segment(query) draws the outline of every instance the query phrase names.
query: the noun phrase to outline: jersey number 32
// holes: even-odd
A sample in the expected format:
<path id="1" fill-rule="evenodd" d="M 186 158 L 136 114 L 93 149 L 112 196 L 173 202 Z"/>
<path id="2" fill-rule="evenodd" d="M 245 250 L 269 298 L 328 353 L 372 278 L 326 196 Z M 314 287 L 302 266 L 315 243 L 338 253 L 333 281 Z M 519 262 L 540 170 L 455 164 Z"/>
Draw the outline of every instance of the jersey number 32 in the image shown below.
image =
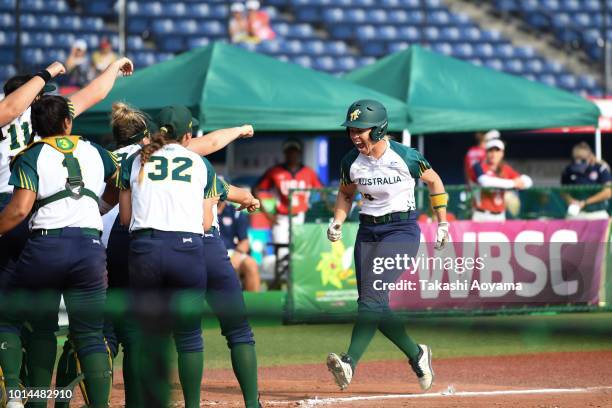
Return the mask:
<path id="1" fill-rule="evenodd" d="M 191 182 L 191 170 L 193 162 L 190 158 L 182 157 L 174 157 L 172 161 L 171 179 L 177 181 Z M 147 173 L 149 179 L 155 181 L 159 181 L 167 179 L 169 174 L 169 162 L 168 158 L 161 156 L 152 156 L 150 160 L 154 165 L 154 169 Z"/>

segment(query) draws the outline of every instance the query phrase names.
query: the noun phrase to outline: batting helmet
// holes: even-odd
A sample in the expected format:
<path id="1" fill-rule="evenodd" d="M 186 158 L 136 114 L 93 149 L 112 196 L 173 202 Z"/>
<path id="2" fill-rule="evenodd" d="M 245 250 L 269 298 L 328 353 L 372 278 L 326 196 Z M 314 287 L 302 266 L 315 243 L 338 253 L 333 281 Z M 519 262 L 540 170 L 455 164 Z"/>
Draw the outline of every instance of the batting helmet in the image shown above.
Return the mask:
<path id="1" fill-rule="evenodd" d="M 342 126 L 349 128 L 365 129 L 372 128 L 371 137 L 374 142 L 379 141 L 385 136 L 388 124 L 387 112 L 385 108 L 380 102 L 373 100 L 367 100 L 359 100 L 351 104 L 347 112 L 346 119 Z"/>

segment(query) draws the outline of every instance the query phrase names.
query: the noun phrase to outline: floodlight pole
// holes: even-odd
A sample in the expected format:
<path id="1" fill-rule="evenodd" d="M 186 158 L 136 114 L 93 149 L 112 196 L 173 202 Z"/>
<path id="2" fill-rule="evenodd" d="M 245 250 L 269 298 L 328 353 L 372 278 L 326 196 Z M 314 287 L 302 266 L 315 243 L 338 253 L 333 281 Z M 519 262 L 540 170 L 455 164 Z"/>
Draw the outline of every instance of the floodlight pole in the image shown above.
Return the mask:
<path id="1" fill-rule="evenodd" d="M 123 56 L 127 55 L 128 50 L 127 41 L 127 0 L 118 0 L 118 24 L 119 46 L 119 54 Z"/>
<path id="2" fill-rule="evenodd" d="M 407 128 L 402 131 L 402 144 L 409 147 L 411 146 L 411 135 Z"/>

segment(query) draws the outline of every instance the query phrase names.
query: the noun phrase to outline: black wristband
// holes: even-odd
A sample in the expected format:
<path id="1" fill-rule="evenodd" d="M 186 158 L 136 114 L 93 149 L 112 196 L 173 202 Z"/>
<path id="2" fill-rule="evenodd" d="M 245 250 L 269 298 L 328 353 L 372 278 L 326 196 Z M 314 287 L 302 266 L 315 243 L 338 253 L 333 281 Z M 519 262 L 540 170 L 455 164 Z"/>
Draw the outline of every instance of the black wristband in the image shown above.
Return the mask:
<path id="1" fill-rule="evenodd" d="M 45 69 L 43 69 L 35 74 L 35 76 L 38 76 L 42 78 L 45 82 L 45 83 L 49 82 L 52 78 L 51 74 Z"/>

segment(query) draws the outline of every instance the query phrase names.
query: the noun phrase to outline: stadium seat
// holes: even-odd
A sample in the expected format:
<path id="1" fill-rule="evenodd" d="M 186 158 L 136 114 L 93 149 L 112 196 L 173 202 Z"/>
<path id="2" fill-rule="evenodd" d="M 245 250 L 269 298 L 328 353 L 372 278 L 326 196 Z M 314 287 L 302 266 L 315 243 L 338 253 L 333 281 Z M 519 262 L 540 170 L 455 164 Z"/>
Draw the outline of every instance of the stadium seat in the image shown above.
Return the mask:
<path id="1" fill-rule="evenodd" d="M 514 74 L 518 74 L 522 73 L 524 69 L 523 62 L 519 59 L 507 59 L 504 63 L 504 71 Z"/>
<path id="2" fill-rule="evenodd" d="M 164 4 L 162 7 L 162 11 L 163 15 L 173 17 L 183 17 L 188 15 L 186 4 L 178 2 L 180 3 L 174 3 Z M 194 17 L 191 14 L 190 17 Z"/>
<path id="3" fill-rule="evenodd" d="M 326 50 L 325 42 L 316 40 L 314 41 L 309 41 L 304 43 L 303 46 L 304 45 L 303 49 L 304 53 L 308 55 L 315 56 L 322 55 L 327 53 L 327 48 Z"/>
<path id="4" fill-rule="evenodd" d="M 383 56 L 386 52 L 386 47 L 384 42 L 369 41 L 361 45 L 362 55 L 369 56 L 378 57 Z"/>
<path id="5" fill-rule="evenodd" d="M 152 17 L 156 17 L 164 15 L 163 14 L 163 8 L 162 3 L 158 2 L 145 2 L 141 4 L 140 12 L 142 16 Z"/>
<path id="6" fill-rule="evenodd" d="M 540 75 L 537 77 L 538 81 L 553 87 L 557 86 L 557 81 L 555 76 L 550 74 L 542 74 L 544 75 Z"/>
<path id="7" fill-rule="evenodd" d="M 360 41 L 376 39 L 377 35 L 377 31 L 375 27 L 370 25 L 361 25 L 357 27 L 356 32 L 356 36 Z"/>
<path id="8" fill-rule="evenodd" d="M 209 45 L 210 41 L 207 37 L 190 37 L 188 40 L 188 46 L 190 49 L 202 47 Z"/>
<path id="9" fill-rule="evenodd" d="M 525 71 L 529 73 L 536 74 L 540 74 L 544 72 L 544 64 L 538 59 L 532 59 L 525 62 L 524 67 Z"/>
<path id="10" fill-rule="evenodd" d="M 0 0 L 0 11 L 6 11 L 13 12 L 15 8 L 15 0 Z M 3 66 L 3 68 L 5 67 L 7 66 Z"/>
<path id="11" fill-rule="evenodd" d="M 323 42 L 325 48 L 325 52 L 328 54 L 336 56 L 340 56 L 348 54 L 348 47 L 345 42 L 339 41 L 326 41 L 328 42 Z"/>
<path id="12" fill-rule="evenodd" d="M 291 62 L 298 64 L 304 67 L 308 68 L 312 67 L 313 63 L 311 57 L 307 56 L 296 56 L 291 58 Z"/>
<path id="13" fill-rule="evenodd" d="M 446 27 L 441 30 L 440 35 L 440 39 L 444 41 L 456 41 L 460 40 L 461 36 L 461 32 L 460 32 L 459 28 L 450 26 L 452 27 Z"/>
<path id="14" fill-rule="evenodd" d="M 377 32 L 377 37 L 383 40 L 396 40 L 398 37 L 398 31 L 396 27 L 394 26 L 382 26 L 376 30 Z"/>
<path id="15" fill-rule="evenodd" d="M 406 27 L 400 27 L 398 31 L 398 39 L 399 39 L 416 43 L 420 40 L 421 36 L 420 37 L 420 32 L 418 28 L 410 26 Z"/>
<path id="16" fill-rule="evenodd" d="M 188 7 L 187 13 L 190 17 L 197 18 L 205 18 L 210 17 L 211 11 L 209 5 L 205 3 L 197 3 L 195 4 L 189 4 Z"/>
<path id="17" fill-rule="evenodd" d="M 577 88 L 577 87 L 578 82 L 575 76 L 570 74 L 563 74 L 565 75 L 560 75 L 559 78 L 558 85 L 564 88 L 569 90 L 573 90 Z"/>
<path id="18" fill-rule="evenodd" d="M 477 44 L 474 51 L 474 55 L 481 58 L 487 58 L 491 57 L 495 55 L 495 50 L 493 46 L 491 44 L 487 43 L 480 43 L 482 44 Z"/>
<path id="19" fill-rule="evenodd" d="M 467 59 L 473 56 L 474 55 L 474 51 L 472 45 L 468 43 L 460 43 L 462 44 L 457 44 L 453 46 L 453 50 L 452 54 L 457 57 L 463 59 Z"/>
<path id="20" fill-rule="evenodd" d="M 336 67 L 335 60 L 333 57 L 325 56 L 320 56 L 315 59 L 314 63 L 313 68 L 324 71 L 328 71 L 330 72 L 335 71 Z"/>
<path id="21" fill-rule="evenodd" d="M 488 67 L 496 70 L 501 71 L 503 70 L 503 63 L 501 59 L 497 58 L 493 58 L 491 59 L 487 59 L 484 63 L 484 65 Z"/>
<path id="22" fill-rule="evenodd" d="M 432 47 L 435 52 L 447 55 L 452 55 L 453 51 L 453 46 L 449 43 L 445 43 L 441 42 L 433 45 L 433 47 Z"/>

